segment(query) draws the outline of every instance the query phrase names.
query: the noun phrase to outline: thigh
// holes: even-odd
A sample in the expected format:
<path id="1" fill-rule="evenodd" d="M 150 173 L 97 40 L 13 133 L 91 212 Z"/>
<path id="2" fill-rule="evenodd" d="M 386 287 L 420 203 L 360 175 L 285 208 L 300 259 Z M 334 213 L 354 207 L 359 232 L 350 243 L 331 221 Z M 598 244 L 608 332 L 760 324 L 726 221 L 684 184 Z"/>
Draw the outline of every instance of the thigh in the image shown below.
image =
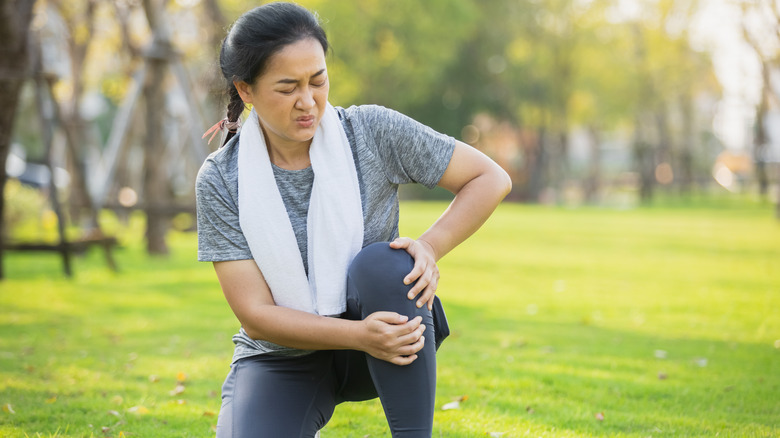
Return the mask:
<path id="1" fill-rule="evenodd" d="M 336 383 L 332 352 L 322 351 L 301 357 L 284 357 L 263 355 L 242 359 L 233 364 L 223 387 L 222 404 L 217 427 L 217 438 L 282 437 L 313 437 L 328 421 L 332 415 L 336 402 Z"/>
<path id="2" fill-rule="evenodd" d="M 337 399 L 337 403 L 348 401 L 362 401 L 369 400 L 379 397 L 368 367 L 367 356 L 364 352 L 352 350 L 341 350 L 339 351 L 334 351 L 334 364 L 338 381 Z"/>

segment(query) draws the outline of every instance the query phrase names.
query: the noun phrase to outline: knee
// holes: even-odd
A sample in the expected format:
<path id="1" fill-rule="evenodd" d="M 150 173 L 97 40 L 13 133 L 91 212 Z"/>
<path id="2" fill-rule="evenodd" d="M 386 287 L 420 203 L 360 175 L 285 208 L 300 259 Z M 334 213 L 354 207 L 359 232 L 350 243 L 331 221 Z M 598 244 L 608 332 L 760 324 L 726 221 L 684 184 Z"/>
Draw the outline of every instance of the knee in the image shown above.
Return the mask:
<path id="1" fill-rule="evenodd" d="M 349 276 L 358 288 L 362 286 L 375 287 L 379 285 L 403 287 L 410 287 L 403 284 L 403 279 L 412 269 L 414 265 L 414 260 L 404 249 L 392 249 L 387 242 L 376 242 L 367 246 L 360 251 L 353 260 L 349 269 Z"/>

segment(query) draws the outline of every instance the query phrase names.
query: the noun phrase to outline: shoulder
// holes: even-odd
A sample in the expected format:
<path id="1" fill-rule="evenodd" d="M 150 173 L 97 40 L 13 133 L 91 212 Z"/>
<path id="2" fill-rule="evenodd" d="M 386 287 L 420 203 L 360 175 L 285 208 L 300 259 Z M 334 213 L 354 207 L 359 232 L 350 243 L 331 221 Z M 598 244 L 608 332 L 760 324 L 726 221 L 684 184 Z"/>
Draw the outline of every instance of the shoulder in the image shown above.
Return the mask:
<path id="1" fill-rule="evenodd" d="M 406 116 L 394 110 L 378 105 L 358 105 L 345 108 L 337 107 L 336 109 L 343 123 L 347 123 L 361 128 L 366 127 L 375 127 L 379 126 L 392 125 L 399 120 L 410 119 Z"/>
<path id="2" fill-rule="evenodd" d="M 236 135 L 226 144 L 207 156 L 198 173 L 196 183 L 196 188 L 202 188 L 205 186 L 222 185 L 227 184 L 232 180 L 237 178 L 237 167 L 238 135 Z"/>

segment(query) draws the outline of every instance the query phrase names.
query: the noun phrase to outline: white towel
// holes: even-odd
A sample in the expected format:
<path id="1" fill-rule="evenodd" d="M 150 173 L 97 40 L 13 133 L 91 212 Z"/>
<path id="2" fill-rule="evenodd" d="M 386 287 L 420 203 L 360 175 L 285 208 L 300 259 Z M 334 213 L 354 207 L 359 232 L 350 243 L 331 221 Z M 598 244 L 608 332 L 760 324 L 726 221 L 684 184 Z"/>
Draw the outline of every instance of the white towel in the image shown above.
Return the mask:
<path id="1" fill-rule="evenodd" d="M 277 185 L 257 114 L 254 108 L 241 130 L 239 141 L 238 170 L 239 222 L 255 261 L 263 274 L 277 305 L 326 316 L 342 314 L 346 308 L 346 283 L 348 266 L 362 247 L 363 235 L 363 218 L 357 174 L 350 146 L 336 110 L 328 103 L 324 115 L 312 141 L 309 151 L 314 177 L 307 221 L 309 275 L 307 279 L 296 238 Z"/>

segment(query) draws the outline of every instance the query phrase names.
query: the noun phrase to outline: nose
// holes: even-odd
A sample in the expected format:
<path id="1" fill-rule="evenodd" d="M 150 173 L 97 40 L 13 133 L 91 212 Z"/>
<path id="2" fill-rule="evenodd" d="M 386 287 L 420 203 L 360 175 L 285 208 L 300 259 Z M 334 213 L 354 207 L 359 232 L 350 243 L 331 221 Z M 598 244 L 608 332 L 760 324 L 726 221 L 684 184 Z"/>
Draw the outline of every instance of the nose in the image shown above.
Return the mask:
<path id="1" fill-rule="evenodd" d="M 306 87 L 301 93 L 298 100 L 296 102 L 296 109 L 307 110 L 315 106 L 315 103 L 313 91 L 310 87 Z"/>

